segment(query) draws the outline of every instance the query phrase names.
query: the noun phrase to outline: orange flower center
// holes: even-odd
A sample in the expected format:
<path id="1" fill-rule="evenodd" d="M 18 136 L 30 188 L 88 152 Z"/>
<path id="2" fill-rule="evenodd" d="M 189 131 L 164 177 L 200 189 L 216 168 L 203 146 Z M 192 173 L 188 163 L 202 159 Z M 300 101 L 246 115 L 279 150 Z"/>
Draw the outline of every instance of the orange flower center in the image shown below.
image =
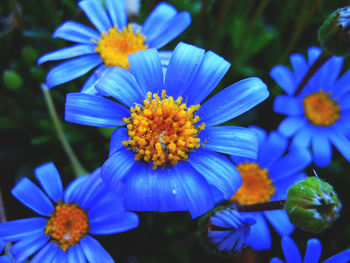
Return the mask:
<path id="1" fill-rule="evenodd" d="M 97 48 L 94 50 L 99 53 L 105 65 L 110 67 L 119 66 L 125 69 L 129 68 L 128 54 L 129 55 L 138 51 L 143 50 L 148 48 L 148 46 L 144 44 L 145 40 L 145 36 L 138 32 L 134 33 L 131 25 L 126 26 L 128 27 L 124 27 L 123 31 L 118 31 L 116 27 L 111 28 L 108 32 L 101 33 L 101 39 L 97 43 Z"/>
<path id="2" fill-rule="evenodd" d="M 153 161 L 153 169 L 164 165 L 169 162 L 174 165 L 180 160 L 186 160 L 190 151 L 200 146 L 200 139 L 196 137 L 204 127 L 204 122 L 195 128 L 195 124 L 199 121 L 199 117 L 194 115 L 195 111 L 199 109 L 200 105 L 187 107 L 185 103 L 181 103 L 183 97 L 179 97 L 176 101 L 171 97 L 166 97 L 166 91 L 162 90 L 161 99 L 157 94 L 153 94 L 153 100 L 151 91 L 147 95 L 148 100 L 144 100 L 144 106 L 138 106 L 130 109 L 131 113 L 131 117 L 122 119 L 127 123 L 128 135 L 131 139 L 123 142 L 124 146 L 128 147 L 136 153 L 135 160 L 143 160 L 147 162 Z"/>
<path id="3" fill-rule="evenodd" d="M 303 99 L 303 104 L 305 111 L 305 115 L 308 120 L 313 124 L 319 126 L 329 126 L 335 123 L 340 117 L 340 108 L 336 101 L 330 98 L 329 94 L 326 93 L 322 90 L 311 94 L 307 96 Z"/>
<path id="4" fill-rule="evenodd" d="M 260 168 L 259 164 L 246 162 L 238 165 L 237 167 L 241 175 L 243 180 L 243 184 L 239 189 L 230 199 L 231 202 L 235 202 L 241 205 L 249 205 L 264 202 L 270 201 L 272 196 L 275 192 L 275 189 L 272 183 L 268 176 L 268 170 Z"/>
<path id="5" fill-rule="evenodd" d="M 76 204 L 62 203 L 56 204 L 55 211 L 51 215 L 47 222 L 45 229 L 45 234 L 51 237 L 52 241 L 56 243 L 61 247 L 63 251 L 67 251 L 70 246 L 73 246 L 77 243 L 88 233 L 89 227 L 88 218 L 86 212 Z"/>

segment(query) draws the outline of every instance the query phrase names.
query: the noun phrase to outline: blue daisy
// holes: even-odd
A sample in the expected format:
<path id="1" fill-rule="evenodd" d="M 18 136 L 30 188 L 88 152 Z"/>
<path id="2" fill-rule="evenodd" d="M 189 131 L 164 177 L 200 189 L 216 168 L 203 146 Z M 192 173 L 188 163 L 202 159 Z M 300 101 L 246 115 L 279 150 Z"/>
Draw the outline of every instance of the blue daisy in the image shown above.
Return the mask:
<path id="1" fill-rule="evenodd" d="M 160 48 L 165 45 L 180 34 L 188 27 L 191 22 L 190 14 L 186 11 L 178 12 L 172 5 L 165 3 L 159 3 L 147 18 L 142 26 L 135 24 L 127 24 L 127 18 L 125 0 L 105 0 L 106 10 L 100 0 L 82 0 L 77 3 L 98 31 L 79 23 L 72 21 L 67 21 L 57 28 L 53 35 L 54 38 L 61 38 L 78 44 L 49 53 L 44 55 L 37 60 L 39 65 L 47 61 L 53 61 L 74 58 L 56 66 L 49 71 L 47 75 L 46 82 L 49 88 L 62 84 L 77 78 L 85 74 L 94 68 L 98 67 L 86 81 L 81 91 L 83 92 L 96 94 L 95 86 L 98 80 L 109 72 L 113 67 L 117 66 L 125 68 L 129 68 L 128 55 L 137 51 L 149 48 Z M 160 53 L 163 57 L 165 65 L 169 54 L 168 50 Z"/>
<path id="2" fill-rule="evenodd" d="M 157 49 L 150 49 L 138 52 L 129 56 L 131 73 L 120 68 L 113 69 L 108 77 L 102 79 L 96 87 L 98 91 L 114 98 L 117 102 L 100 96 L 78 93 L 67 94 L 65 116 L 66 120 L 74 123 L 100 127 L 119 127 L 114 132 L 111 139 L 109 158 L 102 167 L 101 176 L 105 183 L 114 191 L 121 181 L 124 185 L 123 191 L 125 209 L 136 211 L 189 211 L 193 217 L 197 217 L 212 208 L 216 202 L 230 198 L 241 185 L 241 177 L 229 159 L 219 153 L 255 158 L 258 145 L 256 134 L 247 128 L 224 126 L 216 126 L 247 111 L 268 97 L 269 93 L 265 84 L 258 78 L 248 78 L 226 88 L 200 105 L 222 79 L 231 64 L 211 51 L 206 52 L 200 48 L 180 42 L 175 49 L 169 63 L 167 71 L 164 76 Z"/>
<path id="3" fill-rule="evenodd" d="M 307 148 L 311 145 L 315 164 L 320 167 L 325 167 L 330 163 L 332 156 L 332 145 L 334 145 L 343 156 L 349 161 L 350 159 L 350 139 L 347 137 L 350 133 L 350 71 L 348 71 L 339 78 L 343 62 L 343 57 L 332 57 L 320 68 L 301 91 L 300 94 L 295 94 L 297 87 L 310 67 L 321 54 L 321 49 L 316 47 L 312 47 L 308 49 L 308 61 L 300 54 L 295 54 L 291 55 L 290 59 L 294 72 L 284 66 L 277 66 L 272 69 L 270 73 L 272 77 L 282 88 L 288 95 L 278 95 L 274 102 L 274 111 L 288 116 L 280 123 L 278 130 L 284 135 L 288 137 L 293 137 L 291 147 L 295 146 L 300 147 Z"/>
<path id="4" fill-rule="evenodd" d="M 115 262 L 95 238 L 89 234 L 104 235 L 123 232 L 138 227 L 138 216 L 134 213 L 125 211 L 121 198 L 117 198 L 114 194 L 107 190 L 100 177 L 100 168 L 94 171 L 91 175 L 80 177 L 72 182 L 64 192 L 59 174 L 53 163 L 47 163 L 35 168 L 35 174 L 46 195 L 32 182 L 26 178 L 21 179 L 12 190 L 12 194 L 22 203 L 43 217 L 37 217 L 6 222 L 0 224 L 0 237 L 6 242 L 16 242 L 10 249 L 10 253 L 18 263 L 24 262 L 33 255 L 31 263 L 74 262 Z"/>
<path id="5" fill-rule="evenodd" d="M 288 153 L 284 154 L 287 150 L 288 142 L 287 138 L 275 131 L 267 135 L 266 131 L 257 127 L 251 127 L 250 129 L 255 131 L 258 135 L 259 141 L 259 147 L 257 159 L 241 158 L 234 156 L 230 156 L 241 174 L 243 179 L 242 187 L 231 197 L 230 201 L 240 205 L 250 205 L 265 202 L 282 200 L 286 200 L 288 188 L 295 183 L 305 178 L 305 174 L 300 172 L 309 165 L 312 160 L 310 152 L 304 149 L 294 149 Z M 271 237 L 267 221 L 271 224 L 280 235 L 283 236 L 291 234 L 295 227 L 291 223 L 285 210 L 270 210 L 262 212 L 250 212 L 243 213 L 241 214 L 256 219 L 256 224 L 251 227 L 251 231 L 246 243 L 257 250 L 268 249 L 271 247 Z"/>
<path id="6" fill-rule="evenodd" d="M 307 245 L 306 251 L 303 261 L 297 246 L 292 238 L 286 236 L 282 238 L 282 243 L 281 241 L 282 248 L 286 262 L 301 263 L 318 263 L 320 258 L 322 249 L 321 250 L 321 245 L 320 241 L 316 238 L 310 239 L 308 240 Z M 350 258 L 350 249 L 348 249 L 339 253 L 322 262 L 324 263 L 345 263 L 349 262 Z M 284 261 L 278 258 L 274 258 L 270 260 L 270 263 L 284 263 Z"/>

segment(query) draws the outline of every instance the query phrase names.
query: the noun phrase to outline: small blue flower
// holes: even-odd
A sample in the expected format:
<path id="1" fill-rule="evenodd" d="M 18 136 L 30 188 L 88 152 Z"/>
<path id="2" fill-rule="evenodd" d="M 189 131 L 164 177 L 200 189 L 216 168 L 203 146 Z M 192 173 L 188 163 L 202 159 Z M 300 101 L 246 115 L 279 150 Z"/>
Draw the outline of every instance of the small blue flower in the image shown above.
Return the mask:
<path id="1" fill-rule="evenodd" d="M 230 200 L 240 205 L 249 205 L 271 201 L 285 200 L 287 196 L 287 191 L 290 186 L 299 181 L 305 178 L 305 174 L 299 172 L 309 165 L 312 160 L 310 152 L 304 149 L 295 149 L 284 155 L 288 145 L 288 139 L 277 132 L 273 131 L 268 135 L 263 129 L 256 127 L 249 128 L 258 134 L 259 142 L 259 147 L 257 159 L 241 158 L 234 156 L 230 156 L 240 172 L 243 179 L 243 185 Z M 266 220 L 270 223 L 281 236 L 288 235 L 295 229 L 291 223 L 285 210 L 272 210 L 261 212 L 252 212 L 240 213 L 243 215 L 256 219 L 256 224 L 251 227 L 250 235 L 247 240 L 247 244 L 252 246 L 255 250 L 268 249 L 271 247 L 271 235 Z"/>
<path id="2" fill-rule="evenodd" d="M 54 51 L 39 58 L 38 63 L 40 65 L 47 61 L 53 61 L 73 58 L 54 67 L 48 72 L 46 81 L 49 88 L 62 84 L 77 78 L 85 74 L 95 67 L 98 67 L 85 83 L 81 91 L 88 93 L 96 94 L 95 86 L 99 79 L 110 71 L 113 67 L 118 66 L 125 68 L 129 68 L 128 55 L 137 51 L 149 48 L 159 48 L 165 45 L 176 37 L 188 27 L 191 22 L 191 18 L 189 13 L 185 11 L 179 13 L 172 5 L 165 3 L 159 3 L 147 18 L 142 26 L 135 24 L 127 24 L 127 18 L 125 0 L 105 0 L 106 10 L 100 0 L 82 0 L 77 3 L 98 31 L 79 23 L 72 21 L 67 21 L 57 28 L 53 35 L 54 38 L 61 38 L 79 44 Z M 168 51 L 160 52 L 164 58 L 164 63 L 167 64 Z"/>
<path id="3" fill-rule="evenodd" d="M 316 165 L 320 167 L 325 167 L 330 163 L 332 156 L 332 145 L 334 145 L 343 156 L 350 161 L 350 139 L 347 137 L 350 133 L 350 70 L 338 78 L 342 67 L 343 61 L 343 57 L 333 57 L 326 62 L 314 75 L 299 94 L 295 94 L 298 85 L 302 80 L 310 67 L 321 54 L 321 49 L 314 47 L 308 48 L 308 61 L 300 54 L 295 54 L 291 55 L 290 59 L 294 72 L 284 66 L 277 66 L 272 69 L 270 73 L 272 77 L 282 88 L 288 95 L 278 95 L 274 102 L 274 111 L 288 116 L 280 123 L 278 130 L 287 137 L 293 137 L 291 147 L 300 147 L 307 148 L 312 145 L 313 158 Z"/>
<path id="4" fill-rule="evenodd" d="M 72 262 L 115 262 L 104 248 L 89 234 L 104 235 L 123 232 L 138 227 L 138 216 L 131 212 L 126 212 L 123 206 L 121 198 L 116 198 L 105 186 L 100 178 L 100 168 L 96 170 L 90 175 L 77 178 L 63 191 L 62 183 L 58 172 L 53 163 L 47 163 L 35 168 L 35 174 L 46 195 L 32 182 L 26 178 L 21 179 L 17 185 L 12 189 L 12 194 L 22 203 L 43 217 L 37 217 L 6 222 L 0 224 L 0 237 L 6 242 L 17 242 L 9 249 L 16 262 L 23 262 L 33 255 L 31 263 Z"/>
<path id="5" fill-rule="evenodd" d="M 303 261 L 297 246 L 291 237 L 286 236 L 283 237 L 281 242 L 282 248 L 286 262 L 301 263 L 318 263 L 321 255 L 321 245 L 320 241 L 316 238 L 310 239 L 308 240 L 307 245 L 306 251 Z M 322 262 L 324 263 L 345 263 L 349 262 L 350 258 L 350 249 L 348 249 L 339 253 Z M 285 262 L 278 258 L 274 258 L 270 260 L 270 263 L 283 263 Z"/>
<path id="6" fill-rule="evenodd" d="M 258 78 L 248 78 L 226 88 L 200 105 L 222 79 L 231 64 L 211 51 L 206 52 L 202 49 L 180 42 L 174 50 L 164 77 L 158 52 L 154 49 L 143 50 L 129 56 L 131 73 L 120 68 L 113 69 L 108 77 L 102 79 L 96 87 L 98 91 L 116 99 L 119 103 L 104 97 L 80 93 L 67 93 L 65 117 L 67 121 L 80 124 L 101 127 L 118 127 L 111 137 L 110 154 L 102 169 L 101 177 L 112 190 L 116 189 L 120 182 L 124 183 L 124 202 L 126 209 L 137 211 L 189 211 L 193 217 L 197 217 L 212 208 L 216 202 L 230 198 L 241 185 L 241 177 L 229 159 L 219 153 L 255 158 L 257 149 L 257 138 L 254 132 L 244 128 L 218 125 L 247 111 L 268 97 L 269 93 L 265 84 Z"/>

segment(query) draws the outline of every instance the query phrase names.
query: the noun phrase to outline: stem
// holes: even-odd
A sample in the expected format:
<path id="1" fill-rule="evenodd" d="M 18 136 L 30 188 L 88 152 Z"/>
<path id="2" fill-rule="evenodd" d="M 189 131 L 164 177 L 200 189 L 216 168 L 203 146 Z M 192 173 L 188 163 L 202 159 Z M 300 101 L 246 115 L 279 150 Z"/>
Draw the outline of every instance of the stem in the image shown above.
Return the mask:
<path id="1" fill-rule="evenodd" d="M 65 135 L 59 119 L 56 110 L 51 96 L 49 90 L 46 85 L 47 84 L 42 84 L 41 86 L 50 116 L 54 125 L 58 138 L 61 143 L 63 148 L 66 153 L 67 154 L 72 166 L 75 173 L 75 176 L 78 177 L 82 175 L 89 174 L 81 164 L 78 159 L 70 145 Z"/>
<path id="2" fill-rule="evenodd" d="M 194 31 L 192 39 L 192 43 L 196 43 L 197 40 L 201 30 L 201 26 L 203 23 L 204 16 L 208 7 L 209 1 L 210 0 L 204 0 L 199 14 L 195 25 L 194 27 Z"/>
<path id="3" fill-rule="evenodd" d="M 221 28 L 226 14 L 226 10 L 230 9 L 229 8 L 229 1 L 225 0 L 222 0 L 221 2 L 221 6 L 219 11 L 219 15 L 213 35 L 211 43 L 211 49 L 215 49 L 217 45 L 217 41 L 219 37 L 219 32 L 221 32 L 220 28 Z"/>
<path id="4" fill-rule="evenodd" d="M 238 205 L 234 208 L 238 211 L 241 212 L 258 212 L 270 210 L 276 210 L 283 209 L 286 200 L 277 200 L 279 201 L 274 201 L 266 202 L 250 205 Z"/>

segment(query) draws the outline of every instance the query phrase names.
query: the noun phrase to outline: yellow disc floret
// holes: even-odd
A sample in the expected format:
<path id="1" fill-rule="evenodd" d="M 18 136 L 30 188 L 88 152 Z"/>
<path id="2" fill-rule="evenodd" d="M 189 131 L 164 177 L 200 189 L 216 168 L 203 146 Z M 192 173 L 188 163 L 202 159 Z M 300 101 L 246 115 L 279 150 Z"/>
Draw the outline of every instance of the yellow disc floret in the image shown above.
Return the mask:
<path id="1" fill-rule="evenodd" d="M 322 90 L 310 94 L 303 99 L 303 104 L 306 118 L 313 124 L 319 126 L 329 126 L 335 123 L 340 117 L 340 108 L 338 104 L 335 100 L 331 99 L 329 95 Z"/>
<path id="2" fill-rule="evenodd" d="M 128 54 L 129 55 L 138 51 L 143 50 L 148 48 L 148 46 L 144 44 L 145 40 L 145 36 L 138 32 L 134 33 L 131 25 L 126 26 L 128 27 L 124 27 L 123 31 L 118 31 L 116 27 L 111 28 L 109 31 L 101 34 L 101 39 L 96 43 L 98 47 L 94 50 L 99 53 L 105 65 L 111 67 L 115 66 L 119 66 L 125 69 L 129 68 Z"/>
<path id="3" fill-rule="evenodd" d="M 164 89 L 160 98 L 158 94 L 153 94 L 153 100 L 151 91 L 147 95 L 148 99 L 144 100 L 144 106 L 138 106 L 130 109 L 131 113 L 131 117 L 122 119 L 127 123 L 128 135 L 131 139 L 122 143 L 136 153 L 135 160 L 142 160 L 146 162 L 153 162 L 153 169 L 164 165 L 169 162 L 174 165 L 180 160 L 187 160 L 189 152 L 200 146 L 200 139 L 196 137 L 203 128 L 205 124 L 203 123 L 196 127 L 195 124 L 199 121 L 199 117 L 194 115 L 195 111 L 199 109 L 200 105 L 187 107 L 185 103 L 181 103 L 183 99 L 180 97 L 175 100 L 171 96 L 167 97 Z"/>
<path id="4" fill-rule="evenodd" d="M 56 205 L 55 210 L 51 215 L 47 222 L 45 229 L 45 234 L 51 237 L 51 240 L 56 243 L 61 247 L 63 251 L 67 251 L 70 246 L 73 246 L 77 243 L 88 233 L 89 227 L 88 218 L 86 212 L 76 204 L 64 203 L 60 203 Z"/>
<path id="5" fill-rule="evenodd" d="M 270 201 L 271 197 L 275 193 L 275 189 L 272 183 L 268 176 L 268 169 L 262 169 L 259 165 L 255 163 L 246 162 L 238 165 L 237 168 L 242 176 L 243 182 L 242 186 L 239 189 L 230 199 L 231 202 L 235 202 L 241 205 L 249 205 L 264 202 Z"/>

